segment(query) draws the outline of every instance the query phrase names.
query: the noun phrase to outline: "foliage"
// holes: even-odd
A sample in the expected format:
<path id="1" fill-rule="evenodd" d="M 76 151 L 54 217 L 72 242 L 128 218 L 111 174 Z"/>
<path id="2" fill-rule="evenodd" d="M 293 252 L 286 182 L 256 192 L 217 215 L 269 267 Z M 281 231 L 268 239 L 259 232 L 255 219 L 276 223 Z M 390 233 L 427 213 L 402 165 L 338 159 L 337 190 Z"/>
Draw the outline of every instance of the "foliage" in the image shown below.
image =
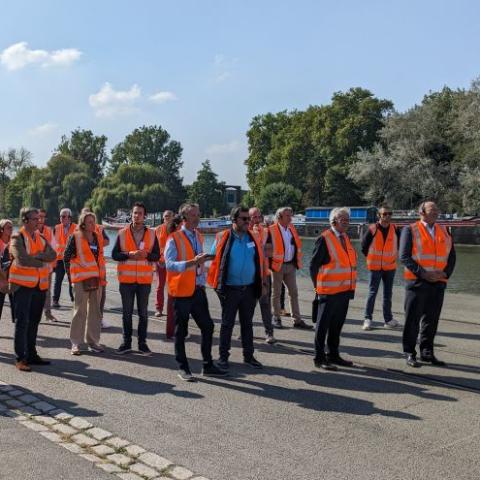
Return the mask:
<path id="1" fill-rule="evenodd" d="M 206 216 L 217 215 L 225 212 L 226 204 L 225 206 L 224 191 L 225 182 L 218 182 L 218 176 L 211 168 L 210 160 L 205 160 L 202 164 L 201 168 L 197 173 L 197 178 L 188 189 L 188 197 L 190 201 L 195 202 L 199 204 L 202 215 Z"/>
<path id="2" fill-rule="evenodd" d="M 258 206 L 263 213 L 274 213 L 277 208 L 284 206 L 290 206 L 294 211 L 298 211 L 301 207 L 302 192 L 298 189 L 290 185 L 280 182 L 265 186 L 260 193 L 256 206 Z"/>

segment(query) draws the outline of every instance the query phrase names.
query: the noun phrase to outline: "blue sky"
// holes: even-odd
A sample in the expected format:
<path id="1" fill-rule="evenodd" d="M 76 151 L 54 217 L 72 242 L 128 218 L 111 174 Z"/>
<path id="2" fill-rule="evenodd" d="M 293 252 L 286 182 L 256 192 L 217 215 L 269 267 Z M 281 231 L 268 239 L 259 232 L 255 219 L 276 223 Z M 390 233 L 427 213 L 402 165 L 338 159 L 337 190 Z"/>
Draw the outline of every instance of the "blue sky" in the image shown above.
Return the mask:
<path id="1" fill-rule="evenodd" d="M 193 180 L 202 161 L 209 158 L 215 171 L 228 183 L 246 186 L 244 160 L 247 155 L 246 131 L 253 115 L 290 109 L 303 109 L 309 105 L 328 103 L 333 92 L 359 86 L 370 89 L 378 97 L 391 99 L 400 112 L 421 101 L 424 94 L 443 86 L 466 87 L 480 74 L 480 2 L 472 1 L 280 1 L 245 0 L 231 1 L 123 1 L 18 0 L 1 2 L 0 55 L 0 150 L 23 146 L 34 154 L 34 164 L 44 165 L 62 135 L 79 126 L 108 136 L 110 149 L 136 127 L 146 124 L 159 124 L 183 145 L 184 182 Z"/>

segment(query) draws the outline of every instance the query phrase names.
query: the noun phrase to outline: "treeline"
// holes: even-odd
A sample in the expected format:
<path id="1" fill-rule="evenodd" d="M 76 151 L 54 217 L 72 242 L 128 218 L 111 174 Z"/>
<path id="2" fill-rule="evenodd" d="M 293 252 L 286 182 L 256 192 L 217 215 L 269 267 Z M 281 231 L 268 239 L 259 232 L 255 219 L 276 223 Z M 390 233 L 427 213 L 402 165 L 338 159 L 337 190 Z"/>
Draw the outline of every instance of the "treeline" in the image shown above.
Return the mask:
<path id="1" fill-rule="evenodd" d="M 124 140 L 113 148 L 109 157 L 106 149 L 107 137 L 94 135 L 91 131 L 78 129 L 63 137 L 44 168 L 35 167 L 31 161 L 31 154 L 24 149 L 7 151 L 0 154 L 0 216 L 16 218 L 21 207 L 25 205 L 41 206 L 46 209 L 49 219 L 55 220 L 61 207 L 70 207 L 76 216 L 85 205 L 91 207 L 100 217 L 115 214 L 118 208 L 129 208 L 134 201 L 142 200 L 149 211 L 162 211 L 167 208 L 174 209 L 187 200 L 199 202 L 205 215 L 225 213 L 223 182 L 219 182 L 217 176 L 212 170 L 208 159 L 203 163 L 196 181 L 186 187 L 180 174 L 182 149 L 180 142 L 171 139 L 169 134 L 159 126 L 142 126 L 126 136 Z"/>
<path id="2" fill-rule="evenodd" d="M 403 113 L 396 112 L 390 100 L 377 98 L 368 90 L 356 88 L 334 94 L 329 104 L 310 107 L 304 111 L 269 113 L 254 117 L 247 132 L 249 154 L 245 162 L 250 190 L 242 201 L 248 206 L 257 205 L 265 212 L 273 212 L 279 205 L 291 205 L 296 211 L 314 205 L 359 205 L 389 202 L 395 209 L 412 209 L 425 198 L 435 200 L 445 211 L 466 214 L 480 213 L 480 80 L 475 80 L 469 89 L 444 89 L 427 94 L 420 104 Z M 184 185 L 180 172 L 182 165 L 182 145 L 160 126 L 144 126 L 134 130 L 108 154 L 106 136 L 97 136 L 91 131 L 78 129 L 63 137 L 44 168 L 33 166 L 29 152 L 22 148 L 0 153 L 0 215 L 15 218 L 23 204 L 45 207 L 51 220 L 56 218 L 61 207 L 69 206 L 76 214 L 87 204 L 101 217 L 114 214 L 120 208 L 129 208 L 134 201 L 142 200 L 150 212 L 176 208 L 186 200 L 198 202 L 205 216 L 226 213 L 224 182 L 219 181 L 208 160 L 203 163 L 192 185 Z"/>
<path id="3" fill-rule="evenodd" d="M 334 94 L 330 104 L 310 107 L 304 111 L 270 113 L 253 118 L 248 133 L 249 155 L 246 161 L 248 182 L 252 190 L 245 200 L 270 212 L 280 204 L 290 204 L 297 209 L 317 205 L 358 205 L 388 202 L 398 209 L 412 209 L 424 198 L 434 199 L 446 212 L 473 213 L 480 211 L 480 81 L 476 80 L 469 89 L 453 90 L 447 87 L 438 92 L 428 93 L 420 104 L 403 113 L 396 112 L 391 101 L 377 98 L 368 90 L 356 88 Z"/>

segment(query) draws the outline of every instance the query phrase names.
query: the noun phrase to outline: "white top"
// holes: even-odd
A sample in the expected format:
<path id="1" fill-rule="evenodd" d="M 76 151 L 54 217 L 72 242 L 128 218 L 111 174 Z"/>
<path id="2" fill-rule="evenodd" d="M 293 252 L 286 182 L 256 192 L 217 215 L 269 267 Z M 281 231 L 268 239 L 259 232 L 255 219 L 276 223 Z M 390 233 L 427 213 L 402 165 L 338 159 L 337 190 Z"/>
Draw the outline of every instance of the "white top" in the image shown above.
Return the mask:
<path id="1" fill-rule="evenodd" d="M 422 223 L 426 228 L 432 238 L 435 239 L 435 225 L 434 223 L 431 227 L 426 221 L 425 223 L 422 219 Z"/>
<path id="2" fill-rule="evenodd" d="M 284 262 L 290 262 L 294 259 L 295 251 L 295 247 L 293 244 L 293 235 L 287 225 L 287 229 L 280 224 L 279 225 L 280 229 L 283 239 L 285 249 L 284 256 Z"/>

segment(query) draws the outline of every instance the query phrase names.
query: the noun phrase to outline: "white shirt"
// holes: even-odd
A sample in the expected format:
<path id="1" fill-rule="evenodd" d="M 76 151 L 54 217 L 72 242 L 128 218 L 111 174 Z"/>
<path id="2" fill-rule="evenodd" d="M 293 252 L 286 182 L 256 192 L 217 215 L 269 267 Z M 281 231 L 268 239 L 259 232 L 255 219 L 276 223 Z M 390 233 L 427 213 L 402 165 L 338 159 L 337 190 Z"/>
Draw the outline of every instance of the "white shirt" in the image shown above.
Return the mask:
<path id="1" fill-rule="evenodd" d="M 290 262 L 294 259 L 295 251 L 295 247 L 293 243 L 293 236 L 288 226 L 286 228 L 279 224 L 281 234 L 282 234 L 285 249 L 284 254 L 284 262 Z"/>
<path id="2" fill-rule="evenodd" d="M 433 240 L 434 238 L 435 240 L 435 224 L 434 224 L 431 226 L 427 223 L 423 221 L 421 221 L 422 223 L 426 228 Z"/>

